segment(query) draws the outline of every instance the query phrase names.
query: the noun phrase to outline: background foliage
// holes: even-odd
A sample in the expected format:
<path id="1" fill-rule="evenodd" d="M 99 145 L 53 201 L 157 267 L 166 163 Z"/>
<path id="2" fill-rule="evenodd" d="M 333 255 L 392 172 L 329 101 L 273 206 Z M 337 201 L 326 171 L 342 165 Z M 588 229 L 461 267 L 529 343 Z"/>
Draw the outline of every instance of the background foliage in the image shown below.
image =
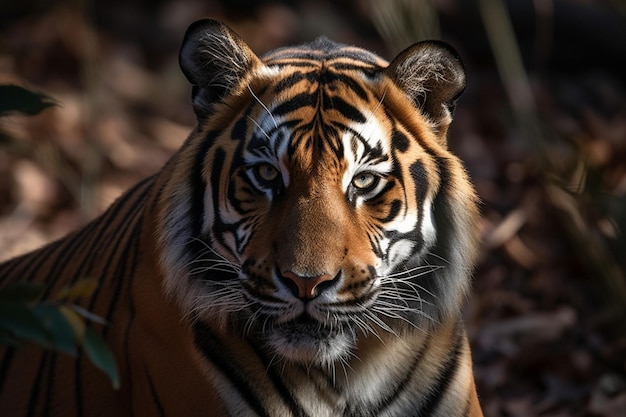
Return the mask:
<path id="1" fill-rule="evenodd" d="M 187 24 L 200 17 L 215 17 L 231 25 L 259 53 L 287 44 L 310 40 L 319 35 L 369 48 L 389 58 L 415 40 L 440 37 L 456 47 L 466 63 L 469 85 L 460 101 L 450 135 L 449 145 L 465 162 L 482 199 L 483 253 L 466 311 L 480 396 L 487 416 L 621 416 L 626 408 L 626 255 L 626 99 L 624 94 L 626 65 L 626 9 L 622 0 L 296 0 L 288 1 L 114 0 L 0 1 L 0 84 L 20 84 L 55 98 L 59 104 L 34 117 L 11 115 L 0 120 L 0 259 L 15 255 L 66 233 L 96 215 L 132 183 L 157 170 L 186 137 L 194 122 L 189 100 L 190 89 L 177 67 L 177 50 Z"/>

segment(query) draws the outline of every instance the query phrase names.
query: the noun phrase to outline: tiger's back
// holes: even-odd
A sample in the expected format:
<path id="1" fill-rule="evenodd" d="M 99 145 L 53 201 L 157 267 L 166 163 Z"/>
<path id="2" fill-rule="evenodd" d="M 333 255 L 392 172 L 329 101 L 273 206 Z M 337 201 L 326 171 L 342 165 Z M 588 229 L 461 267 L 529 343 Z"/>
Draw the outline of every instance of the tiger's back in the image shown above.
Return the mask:
<path id="1" fill-rule="evenodd" d="M 116 355 L 123 383 L 118 391 L 81 356 L 76 360 L 30 346 L 23 350 L 6 349 L 0 363 L 0 409 L 3 415 L 96 415 L 427 416 L 481 416 L 473 380 L 470 351 L 459 311 L 467 292 L 475 253 L 476 196 L 460 161 L 447 150 L 446 135 L 456 99 L 466 85 L 462 65 L 450 47 L 434 42 L 416 44 L 388 63 L 370 52 L 321 39 L 310 44 L 276 50 L 259 59 L 235 33 L 215 21 L 200 21 L 189 27 L 181 52 L 181 67 L 193 86 L 193 102 L 199 126 L 162 170 L 124 194 L 108 211 L 81 230 L 42 249 L 0 265 L 0 285 L 21 280 L 47 283 L 48 295 L 85 277 L 98 278 L 99 289 L 81 305 L 111 323 L 100 330 Z"/>

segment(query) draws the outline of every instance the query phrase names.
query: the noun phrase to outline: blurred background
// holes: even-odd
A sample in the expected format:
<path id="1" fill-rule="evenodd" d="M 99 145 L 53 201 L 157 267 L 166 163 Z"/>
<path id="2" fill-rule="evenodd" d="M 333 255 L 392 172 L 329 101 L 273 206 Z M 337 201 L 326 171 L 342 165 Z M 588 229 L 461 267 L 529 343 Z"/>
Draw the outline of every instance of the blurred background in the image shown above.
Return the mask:
<path id="1" fill-rule="evenodd" d="M 482 200 L 482 254 L 465 314 L 473 350 L 477 383 L 486 416 L 626 416 L 626 92 L 626 2 L 622 0 L 256 0 L 21 0 L 0 0 L 0 84 L 17 84 L 52 97 L 58 104 L 33 117 L 14 113 L 0 115 L 0 260 L 33 249 L 82 225 L 102 211 L 131 184 L 156 171 L 187 136 L 195 121 L 190 103 L 190 88 L 177 65 L 177 52 L 186 27 L 197 18 L 212 17 L 231 25 L 259 55 L 279 46 L 311 40 L 320 35 L 368 48 L 389 59 L 413 42 L 424 39 L 442 39 L 454 45 L 464 60 L 468 74 L 468 88 L 459 101 L 449 139 L 450 148 L 464 160 Z"/>

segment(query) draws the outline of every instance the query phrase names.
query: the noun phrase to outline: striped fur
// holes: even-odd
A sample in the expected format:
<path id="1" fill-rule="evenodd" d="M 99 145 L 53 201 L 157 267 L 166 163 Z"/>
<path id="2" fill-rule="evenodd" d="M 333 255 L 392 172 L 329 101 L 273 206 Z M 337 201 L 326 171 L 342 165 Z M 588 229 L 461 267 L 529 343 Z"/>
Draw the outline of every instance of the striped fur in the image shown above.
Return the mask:
<path id="1" fill-rule="evenodd" d="M 99 278 L 99 290 L 82 305 L 112 323 L 100 330 L 117 356 L 123 385 L 116 392 L 82 355 L 76 361 L 32 346 L 22 350 L 6 349 L 0 361 L 0 415 L 9 416 L 481 416 L 473 380 L 470 351 L 459 311 L 468 290 L 475 253 L 476 196 L 460 161 L 446 149 L 446 135 L 456 99 L 466 84 L 462 65 L 452 49 L 438 42 L 418 43 L 388 63 L 370 52 L 321 38 L 309 44 L 276 50 L 259 59 L 237 35 L 216 21 L 198 21 L 189 28 L 180 55 L 181 67 L 193 86 L 193 102 L 199 125 L 162 170 L 125 193 L 108 211 L 81 230 L 39 250 L 0 265 L 1 286 L 20 280 L 45 282 L 52 293 L 85 277 Z"/>

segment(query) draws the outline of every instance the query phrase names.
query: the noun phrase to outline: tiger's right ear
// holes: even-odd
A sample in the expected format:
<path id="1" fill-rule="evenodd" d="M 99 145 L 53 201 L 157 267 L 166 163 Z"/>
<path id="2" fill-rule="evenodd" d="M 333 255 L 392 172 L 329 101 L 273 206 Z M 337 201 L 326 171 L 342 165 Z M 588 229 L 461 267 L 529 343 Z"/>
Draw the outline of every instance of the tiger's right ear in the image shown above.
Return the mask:
<path id="1" fill-rule="evenodd" d="M 238 35 L 225 25 L 215 20 L 206 19 L 197 21 L 190 25 L 185 35 L 179 54 L 179 64 L 185 76 L 193 86 L 192 93 L 193 108 L 199 121 L 204 119 L 212 113 L 214 105 L 220 101 L 237 87 L 248 72 L 257 65 L 261 65 L 260 60 L 243 40 Z"/>
<path id="2" fill-rule="evenodd" d="M 391 63 L 386 71 L 398 86 L 413 102 L 415 106 L 427 116 L 432 123 L 433 127 L 441 142 L 445 144 L 447 131 L 452 119 L 456 101 L 465 89 L 466 77 L 463 64 L 459 56 L 451 46 L 439 41 L 423 41 L 417 43 L 401 52 Z"/>

